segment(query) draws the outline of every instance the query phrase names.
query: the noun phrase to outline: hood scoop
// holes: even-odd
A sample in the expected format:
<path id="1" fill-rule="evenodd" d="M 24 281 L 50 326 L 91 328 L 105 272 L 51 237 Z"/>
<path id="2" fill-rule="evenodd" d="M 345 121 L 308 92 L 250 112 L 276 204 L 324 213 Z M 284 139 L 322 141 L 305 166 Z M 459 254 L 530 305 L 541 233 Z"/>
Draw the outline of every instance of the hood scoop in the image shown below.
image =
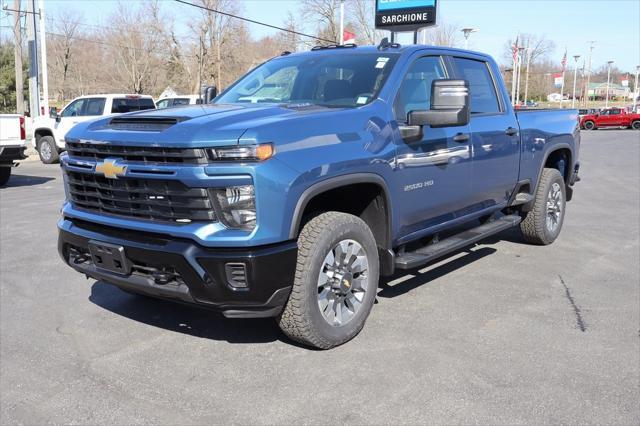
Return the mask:
<path id="1" fill-rule="evenodd" d="M 163 131 L 172 126 L 178 123 L 189 120 L 192 117 L 173 117 L 133 116 L 122 116 L 113 118 L 106 127 L 117 130 L 138 131 L 145 131 L 158 132 Z"/>

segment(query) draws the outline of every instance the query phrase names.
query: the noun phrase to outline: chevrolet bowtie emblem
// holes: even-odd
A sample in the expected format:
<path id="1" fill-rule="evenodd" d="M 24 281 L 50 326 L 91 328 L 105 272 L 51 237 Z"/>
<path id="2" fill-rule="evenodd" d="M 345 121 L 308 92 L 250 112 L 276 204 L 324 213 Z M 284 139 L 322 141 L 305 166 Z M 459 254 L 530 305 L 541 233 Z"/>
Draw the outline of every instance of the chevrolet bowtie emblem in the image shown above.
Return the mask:
<path id="1" fill-rule="evenodd" d="M 115 179 L 119 176 L 123 176 L 126 170 L 126 166 L 119 166 L 115 164 L 115 160 L 106 159 L 102 163 L 98 163 L 95 168 L 96 173 L 102 173 L 106 178 Z"/>

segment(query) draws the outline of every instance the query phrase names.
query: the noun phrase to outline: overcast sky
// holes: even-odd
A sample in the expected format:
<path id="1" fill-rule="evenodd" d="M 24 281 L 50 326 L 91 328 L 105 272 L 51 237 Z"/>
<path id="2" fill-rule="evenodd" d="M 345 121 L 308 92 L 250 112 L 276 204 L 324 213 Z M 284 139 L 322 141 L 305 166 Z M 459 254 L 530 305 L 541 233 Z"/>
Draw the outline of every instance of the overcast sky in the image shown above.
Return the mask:
<path id="1" fill-rule="evenodd" d="M 544 35 L 555 42 L 557 48 L 552 57 L 560 63 L 566 45 L 571 65 L 573 55 L 580 54 L 586 57 L 588 50 L 587 40 L 596 40 L 592 65 L 597 68 L 612 59 L 622 70 L 633 71 L 640 63 L 640 0 L 440 0 L 440 21 L 460 26 L 477 28 L 478 32 L 471 35 L 470 48 L 494 55 L 499 62 L 503 62 L 504 43 L 509 38 L 514 38 L 518 32 Z M 86 24 L 104 24 L 104 17 L 113 11 L 117 4 L 117 0 L 45 0 L 46 14 L 54 16 L 74 8 L 83 14 Z M 281 25 L 289 10 L 297 14 L 299 4 L 297 0 L 238 0 L 241 4 L 241 15 L 274 24 Z M 183 27 L 195 12 L 194 8 L 168 0 L 162 0 L 164 10 L 175 18 L 177 26 Z M 275 30 L 249 23 L 249 28 L 255 38 L 268 34 L 273 34 Z M 310 24 L 304 30 L 313 32 L 315 24 Z M 411 43 L 411 36 L 399 40 L 405 43 Z M 3 18 L 2 25 L 8 24 L 7 18 Z"/>

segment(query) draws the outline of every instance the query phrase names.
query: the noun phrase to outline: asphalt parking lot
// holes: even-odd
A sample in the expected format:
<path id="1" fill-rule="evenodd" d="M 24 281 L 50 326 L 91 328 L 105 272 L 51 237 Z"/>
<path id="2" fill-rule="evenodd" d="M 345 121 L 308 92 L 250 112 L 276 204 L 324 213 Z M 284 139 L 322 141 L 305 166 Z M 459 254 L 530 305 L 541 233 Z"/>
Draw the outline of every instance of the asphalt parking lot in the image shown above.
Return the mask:
<path id="1" fill-rule="evenodd" d="M 350 343 L 329 351 L 311 351 L 287 341 L 271 319 L 231 320 L 207 311 L 130 295 L 105 283 L 88 280 L 66 267 L 58 257 L 56 223 L 64 194 L 59 167 L 28 160 L 15 170 L 8 187 L 0 190 L 0 423 L 204 424 L 209 423 L 270 424 L 274 423 L 439 424 L 640 424 L 640 396 L 640 133 L 627 130 L 583 132 L 581 180 L 568 207 L 562 235 L 551 247 L 526 246 L 514 230 L 418 271 L 383 282 L 373 311 L 362 333 Z"/>

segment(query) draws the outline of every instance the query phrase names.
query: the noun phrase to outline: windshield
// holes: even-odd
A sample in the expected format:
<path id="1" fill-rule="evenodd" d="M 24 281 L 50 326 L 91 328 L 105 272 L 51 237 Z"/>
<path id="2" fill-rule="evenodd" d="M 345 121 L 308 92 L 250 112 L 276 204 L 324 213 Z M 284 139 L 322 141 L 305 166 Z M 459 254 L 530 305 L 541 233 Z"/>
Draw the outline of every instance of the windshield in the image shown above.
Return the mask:
<path id="1" fill-rule="evenodd" d="M 269 61 L 255 69 L 237 82 L 218 97 L 215 103 L 277 103 L 310 104 L 331 107 L 354 107 L 364 105 L 376 98 L 398 57 L 398 53 L 355 53 L 351 55 L 337 54 L 325 54 L 318 52 L 306 55 L 282 57 Z"/>

